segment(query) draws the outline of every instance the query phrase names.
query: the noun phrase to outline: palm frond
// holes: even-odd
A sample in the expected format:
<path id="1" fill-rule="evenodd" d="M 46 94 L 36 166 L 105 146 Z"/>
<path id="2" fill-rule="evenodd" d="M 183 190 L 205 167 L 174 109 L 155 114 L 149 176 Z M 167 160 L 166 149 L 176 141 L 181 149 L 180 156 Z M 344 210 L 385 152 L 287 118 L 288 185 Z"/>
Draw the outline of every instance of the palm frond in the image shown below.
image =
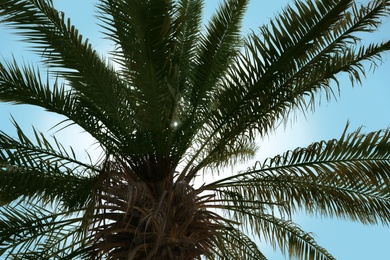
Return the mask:
<path id="1" fill-rule="evenodd" d="M 143 129 L 161 135 L 162 129 L 169 129 L 172 124 L 171 118 L 176 106 L 178 97 L 177 78 L 178 65 L 173 57 L 177 43 L 173 40 L 176 36 L 178 25 L 174 19 L 174 10 L 172 1 L 101 1 L 98 6 L 104 15 L 100 16 L 106 30 L 106 35 L 115 42 L 117 50 L 115 54 L 116 60 L 121 67 L 120 73 L 126 82 L 134 92 L 134 98 L 137 102 L 137 113 L 134 118 Z M 158 143 L 164 138 L 160 137 L 153 141 Z"/>
<path id="2" fill-rule="evenodd" d="M 190 92 L 190 88 L 188 87 L 189 81 L 193 72 L 192 71 L 196 65 L 195 63 L 195 59 L 199 38 L 201 35 L 202 9 L 204 1 L 200 0 L 191 1 L 187 0 L 182 0 L 177 3 L 177 21 L 180 27 L 178 31 L 178 41 L 179 43 L 177 47 L 179 50 L 175 53 L 176 55 L 175 59 L 179 61 L 180 74 L 178 83 L 179 87 L 179 91 L 183 96 L 187 96 Z M 185 91 L 189 92 L 185 94 Z"/>
<path id="3" fill-rule="evenodd" d="M 122 135 L 125 135 L 129 126 L 125 116 L 130 114 L 132 105 L 124 101 L 125 94 L 130 92 L 128 88 L 120 82 L 115 73 L 113 68 L 100 58 L 96 52 L 88 42 L 88 40 L 84 40 L 71 23 L 69 19 L 65 19 L 64 14 L 56 10 L 51 1 L 41 0 L 24 1 L 16 0 L 7 0 L 0 3 L 0 14 L 3 18 L 1 22 L 14 28 L 24 36 L 28 42 L 34 44 L 34 50 L 42 56 L 49 67 L 56 67 L 59 69 L 55 73 L 63 76 L 69 81 L 70 85 L 78 94 L 84 105 L 96 114 L 100 114 L 100 120 L 113 132 L 115 127 Z M 104 117 L 100 111 L 105 111 Z"/>
<path id="4" fill-rule="evenodd" d="M 271 244 L 275 248 L 277 244 L 283 253 L 292 257 L 296 257 L 300 259 L 334 260 L 335 258 L 325 249 L 317 244 L 311 234 L 304 231 L 298 226 L 291 221 L 282 219 L 271 215 L 263 214 L 259 215 L 253 214 L 250 218 L 258 218 L 257 221 L 261 227 L 261 233 L 265 238 L 266 241 Z"/>
<path id="5" fill-rule="evenodd" d="M 300 148 L 257 164 L 254 168 L 235 176 L 226 178 L 205 186 L 205 189 L 225 189 L 234 191 L 244 198 L 253 198 L 266 204 L 270 203 L 270 209 L 274 208 L 273 202 L 279 211 L 288 216 L 297 209 L 303 209 L 310 213 L 334 217 L 346 218 L 368 224 L 389 223 L 390 217 L 389 211 L 390 207 L 390 200 L 388 183 L 390 179 L 390 130 L 379 131 L 361 135 L 360 129 L 348 135 L 344 133 L 340 139 L 314 143 L 306 148 Z"/>
<path id="6" fill-rule="evenodd" d="M 193 74 L 197 77 L 189 77 L 191 81 L 189 94 L 186 98 L 191 104 L 187 112 L 188 116 L 182 123 L 185 126 L 196 126 L 197 136 L 189 135 L 190 139 L 202 140 L 197 148 L 198 143 L 192 143 L 196 147 L 188 161 L 188 165 L 179 179 L 184 179 L 190 166 L 204 150 L 208 140 L 208 134 L 210 131 L 210 124 L 213 120 L 210 112 L 213 107 L 214 100 L 213 96 L 222 77 L 229 67 L 238 51 L 240 44 L 240 24 L 247 5 L 248 1 L 244 0 L 230 0 L 223 3 L 206 28 L 206 33 L 201 36 L 199 46 L 197 52 Z"/>
<path id="7" fill-rule="evenodd" d="M 216 259 L 220 260 L 227 259 L 241 259 L 264 260 L 268 259 L 261 253 L 256 243 L 238 229 L 231 227 L 226 227 L 221 231 L 222 235 L 217 237 L 219 239 L 216 243 L 216 247 L 214 248 L 213 253 L 208 259 Z"/>
<path id="8" fill-rule="evenodd" d="M 129 123 L 133 127 L 127 131 L 133 134 L 128 140 L 128 146 L 123 150 L 130 155 L 128 161 L 135 167 L 142 168 L 146 171 L 143 175 L 148 178 L 156 172 L 165 172 L 165 167 L 175 167 L 188 146 L 189 140 L 193 135 L 194 130 L 182 126 L 178 129 L 180 113 L 179 102 L 187 82 L 179 82 L 190 75 L 191 70 L 188 66 L 192 61 L 196 44 L 195 40 L 196 31 L 199 30 L 201 1 L 175 3 L 168 1 L 101 1 L 98 7 L 101 13 L 100 19 L 108 37 L 113 40 L 117 48 L 114 52 L 120 67 L 119 74 L 122 79 L 128 86 L 130 91 L 124 94 L 127 100 L 134 101 L 137 113 L 133 113 L 124 116 L 131 119 Z M 145 154 L 153 161 L 148 165 L 142 165 Z M 194 33 L 192 41 L 187 37 L 190 33 Z M 179 64 L 186 60 L 186 64 Z"/>
<path id="9" fill-rule="evenodd" d="M 308 1 L 296 3 L 296 9 L 289 7 L 268 27 L 261 27 L 261 35 L 250 34 L 246 40 L 245 49 L 232 66 L 227 77 L 223 82 L 215 102 L 218 106 L 212 112 L 207 114 L 212 125 L 210 132 L 204 132 L 207 139 L 207 144 L 204 149 L 206 156 L 198 156 L 206 159 L 220 154 L 237 139 L 253 138 L 256 133 L 265 134 L 276 127 L 282 120 L 286 120 L 290 112 L 299 109 L 304 112 L 310 107 L 314 108 L 316 95 L 323 91 L 328 99 L 335 95 L 330 83 L 332 79 L 337 81 L 335 75 L 341 72 L 347 72 L 352 82 L 360 82 L 361 76 L 366 73 L 362 62 L 369 61 L 375 66 L 385 51 L 390 49 L 390 42 L 355 47 L 360 38 L 356 36 L 357 32 L 374 31 L 380 24 L 380 18 L 388 15 L 390 3 L 386 1 L 375 1 L 367 6 L 358 7 L 350 1 L 330 1 L 313 3 Z"/>
<path id="10" fill-rule="evenodd" d="M 351 81 L 360 81 L 360 75 L 364 73 L 363 61 L 371 61 L 374 66 L 376 61 L 380 61 L 384 50 L 389 50 L 390 43 L 374 44 L 367 47 L 356 47 L 360 40 L 356 33 L 375 31 L 381 22 L 381 17 L 388 16 L 390 3 L 386 1 L 374 1 L 366 6 L 359 7 L 351 1 L 327 1 L 314 3 L 308 2 L 296 2 L 296 9 L 289 7 L 268 27 L 262 27 L 260 36 L 253 33 L 246 40 L 245 51 L 229 75 L 227 90 L 221 93 L 221 104 L 238 104 L 230 97 L 238 97 L 240 108 L 233 107 L 238 119 L 244 117 L 254 123 L 253 129 L 257 129 L 263 134 L 273 127 L 281 118 L 286 119 L 289 112 L 298 107 L 304 112 L 310 104 L 314 108 L 316 93 L 324 92 L 328 99 L 334 95 L 330 82 L 339 72 L 347 71 L 351 77 Z M 248 111 L 252 111 L 252 119 L 248 116 Z M 267 100 L 261 98 L 267 96 Z"/>
<path id="11" fill-rule="evenodd" d="M 226 189 L 216 190 L 219 195 L 219 199 L 211 202 L 210 208 L 214 207 L 218 209 L 223 210 L 228 219 L 242 224 L 230 230 L 229 228 L 224 230 L 228 233 L 229 239 L 224 240 L 224 246 L 229 247 L 232 242 L 231 248 L 234 248 L 233 252 L 237 254 L 242 253 L 247 254 L 246 257 L 239 257 L 235 256 L 236 259 L 262 259 L 261 254 L 256 247 L 250 246 L 253 241 L 248 242 L 244 237 L 238 238 L 242 229 L 246 233 L 252 234 L 270 244 L 275 248 L 278 246 L 284 254 L 302 259 L 334 259 L 334 257 L 322 247 L 318 245 L 312 235 L 304 231 L 298 226 L 290 220 L 286 220 L 282 217 L 267 213 L 267 209 L 271 206 L 279 207 L 283 202 L 275 202 L 273 206 L 270 202 L 256 200 L 258 196 L 248 200 L 243 193 L 235 192 L 241 188 L 230 187 Z M 232 258 L 224 255 L 219 255 L 221 259 Z M 230 231 L 237 233 L 231 237 Z M 242 241 L 235 243 L 235 239 Z M 224 253 L 222 248 L 220 254 Z"/>
<path id="12" fill-rule="evenodd" d="M 104 147 L 108 150 L 116 150 L 120 149 L 119 141 L 120 137 L 124 138 L 122 133 L 118 132 L 116 128 L 112 127 L 113 123 L 111 119 L 94 106 L 90 107 L 88 103 L 73 90 L 67 90 L 66 86 L 56 81 L 51 85 L 49 79 L 43 81 L 40 71 L 30 66 L 26 66 L 20 67 L 14 59 L 13 62 L 9 62 L 4 64 L 0 64 L 0 101 L 10 102 L 18 104 L 27 104 L 42 107 L 48 111 L 60 114 L 64 116 L 74 123 L 76 123 L 89 133 Z"/>
<path id="13" fill-rule="evenodd" d="M 68 208 L 83 207 L 91 203 L 92 197 L 91 189 L 93 191 L 96 183 L 99 170 L 96 166 L 87 164 L 78 160 L 73 150 L 68 151 L 54 138 L 52 143 L 34 129 L 37 144 L 34 144 L 22 131 L 19 126 L 15 123 L 18 136 L 18 141 L 0 131 L 0 183 L 2 184 L 0 188 L 0 204 L 8 204 L 17 199 L 23 198 L 27 200 L 40 200 L 42 204 L 46 203 L 50 204 L 56 201 L 60 201 Z"/>
<path id="14" fill-rule="evenodd" d="M 82 212 L 76 211 L 74 212 L 54 213 L 43 207 L 32 204 L 27 205 L 19 204 L 0 207 L 0 255 L 5 255 L 13 259 L 47 259 L 56 258 L 71 259 L 71 256 L 78 257 L 86 255 L 88 245 L 85 244 L 86 232 L 86 226 L 84 217 L 78 215 Z"/>
<path id="15" fill-rule="evenodd" d="M 194 83 L 191 101 L 197 110 L 199 103 L 206 97 L 211 94 L 217 84 L 228 68 L 237 53 L 240 46 L 240 26 L 248 1 L 240 0 L 229 0 L 224 2 L 217 11 L 217 13 L 211 18 L 210 22 L 206 27 L 206 32 L 200 39 L 199 48 L 197 51 L 196 63 L 197 65 L 194 73 L 197 77 L 193 79 Z"/>
<path id="16" fill-rule="evenodd" d="M 283 202 L 279 201 L 272 202 L 272 197 L 267 194 L 264 195 L 268 201 L 264 200 L 262 201 L 258 200 L 258 196 L 254 195 L 251 199 L 246 199 L 244 192 L 240 191 L 240 187 L 231 186 L 215 190 L 218 195 L 218 199 L 211 201 L 209 207 L 222 210 L 229 220 L 242 224 L 237 226 L 232 226 L 232 230 L 226 227 L 225 231 L 229 237 L 229 239 L 224 240 L 225 252 L 222 248 L 219 254 L 222 260 L 233 256 L 227 257 L 223 253 L 229 253 L 228 249 L 232 242 L 231 248 L 234 248 L 233 252 L 237 254 L 243 253 L 247 256 L 239 259 L 262 259 L 262 255 L 256 247 L 250 246 L 254 241 L 247 241 L 244 236 L 238 240 L 244 240 L 240 243 L 234 241 L 239 238 L 241 230 L 246 234 L 252 234 L 260 239 L 263 239 L 274 247 L 278 246 L 284 254 L 302 259 L 334 259 L 332 255 L 325 249 L 317 244 L 311 234 L 304 231 L 298 226 L 290 220 L 286 220 L 281 216 L 275 216 L 275 213 L 267 213 L 271 207 L 284 207 Z M 229 232 L 237 232 L 233 236 Z M 207 191 L 207 186 L 204 187 Z M 274 212 L 273 208 L 270 209 Z"/>

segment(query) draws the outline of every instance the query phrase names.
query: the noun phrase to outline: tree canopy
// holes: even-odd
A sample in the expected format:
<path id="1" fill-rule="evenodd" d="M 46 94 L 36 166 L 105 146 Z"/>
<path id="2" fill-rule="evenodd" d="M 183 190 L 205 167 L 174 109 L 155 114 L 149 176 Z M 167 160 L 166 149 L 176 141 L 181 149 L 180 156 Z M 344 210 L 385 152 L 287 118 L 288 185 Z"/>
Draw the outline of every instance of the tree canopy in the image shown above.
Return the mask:
<path id="1" fill-rule="evenodd" d="M 305 113 L 314 109 L 320 96 L 330 99 L 341 88 L 336 77 L 339 73 L 347 73 L 352 83 L 359 83 L 369 67 L 378 65 L 390 47 L 390 41 L 368 43 L 360 40 L 369 33 L 375 33 L 383 20 L 390 16 L 390 0 L 376 0 L 361 4 L 351 0 L 295 1 L 267 24 L 243 35 L 241 31 L 241 23 L 249 0 L 224 0 L 205 26 L 202 20 L 203 0 L 101 0 L 96 5 L 98 18 L 105 37 L 112 41 L 114 47 L 108 58 L 97 52 L 75 27 L 63 12 L 57 10 L 51 0 L 0 0 L 0 22 L 12 27 L 42 60 L 38 67 L 13 59 L 0 62 L 0 102 L 34 105 L 66 117 L 61 126 L 78 125 L 95 139 L 103 151 L 103 159 L 93 162 L 80 160 L 72 149 L 36 130 L 28 137 L 15 120 L 16 137 L 0 130 L 0 255 L 14 259 L 198 259 L 267 259 L 253 238 L 260 237 L 289 256 L 304 259 L 335 259 L 326 249 L 318 245 L 311 234 L 303 230 L 293 221 L 292 216 L 297 211 L 358 221 L 364 224 L 390 224 L 390 129 L 366 133 L 359 129 L 351 132 L 347 126 L 340 139 L 320 141 L 256 163 L 253 167 L 197 185 L 193 184 L 200 176 L 218 174 L 221 169 L 255 158 L 259 141 L 272 133 L 296 111 Z"/>

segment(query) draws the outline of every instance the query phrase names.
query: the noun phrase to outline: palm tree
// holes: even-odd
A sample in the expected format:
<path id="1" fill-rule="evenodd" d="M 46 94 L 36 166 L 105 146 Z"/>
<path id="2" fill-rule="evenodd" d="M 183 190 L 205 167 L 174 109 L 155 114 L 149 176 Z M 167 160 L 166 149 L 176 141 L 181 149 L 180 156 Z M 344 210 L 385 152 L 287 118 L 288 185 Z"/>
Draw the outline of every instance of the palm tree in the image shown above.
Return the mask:
<path id="1" fill-rule="evenodd" d="M 365 224 L 390 223 L 390 129 L 365 134 L 359 129 L 349 133 L 347 126 L 340 139 L 316 142 L 304 148 L 297 148 L 229 176 L 222 175 L 209 182 L 198 185 L 194 182 L 202 175 L 218 174 L 224 167 L 244 162 L 256 155 L 258 141 L 271 133 L 295 111 L 307 112 L 314 109 L 319 93 L 330 99 L 338 87 L 335 75 L 342 72 L 348 73 L 352 82 L 358 82 L 365 73 L 366 63 L 376 66 L 390 46 L 390 42 L 360 45 L 361 32 L 375 32 L 383 19 L 390 15 L 390 0 L 377 0 L 361 6 L 350 0 L 307 1 L 295 2 L 267 25 L 242 37 L 240 24 L 246 9 L 248 0 L 225 0 L 203 29 L 201 12 L 203 0 L 100 0 L 97 5 L 99 19 L 107 37 L 115 44 L 111 60 L 101 57 L 63 14 L 55 9 L 51 0 L 0 0 L 0 21 L 18 31 L 43 60 L 42 68 L 50 68 L 51 77 L 44 77 L 39 68 L 12 60 L 0 63 L 0 100 L 5 102 L 34 105 L 66 117 L 65 126 L 76 124 L 92 135 L 103 151 L 103 158 L 95 162 L 79 160 L 74 151 L 34 130 L 34 139 L 26 135 L 15 121 L 16 137 L 0 131 L 0 255 L 14 259 L 192 259 L 266 259 L 253 239 L 260 236 L 273 246 L 278 246 L 287 255 L 304 259 L 334 259 L 330 253 L 316 243 L 312 236 L 293 222 L 292 215 L 298 211 L 359 221 Z"/>

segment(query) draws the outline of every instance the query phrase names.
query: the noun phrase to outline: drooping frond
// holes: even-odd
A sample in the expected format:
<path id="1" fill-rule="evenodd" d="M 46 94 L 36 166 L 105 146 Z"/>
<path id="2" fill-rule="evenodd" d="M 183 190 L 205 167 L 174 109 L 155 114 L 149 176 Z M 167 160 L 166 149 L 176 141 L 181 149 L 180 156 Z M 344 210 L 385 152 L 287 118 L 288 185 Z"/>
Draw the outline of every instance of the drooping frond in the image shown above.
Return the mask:
<path id="1" fill-rule="evenodd" d="M 276 200 L 269 194 L 258 194 L 256 189 L 245 185 L 229 186 L 224 184 L 217 188 L 212 189 L 206 185 L 204 188 L 212 190 L 218 194 L 218 199 L 211 201 L 209 207 L 213 208 L 213 202 L 215 208 L 223 211 L 228 220 L 241 223 L 233 228 L 240 230 L 247 234 L 251 234 L 259 238 L 264 240 L 275 248 L 278 246 L 284 254 L 302 259 L 334 259 L 332 255 L 325 249 L 317 244 L 312 235 L 304 231 L 298 226 L 290 220 L 286 220 L 284 216 L 285 212 L 289 212 L 289 209 L 282 200 Z M 249 256 L 257 255 L 257 253 L 243 241 L 241 245 L 243 247 L 234 248 L 235 253 L 245 252 L 249 249 Z M 236 245 L 233 237 L 224 242 L 229 249 L 231 240 L 232 248 Z M 278 210 L 282 215 L 276 216 L 274 212 Z M 251 257 L 236 258 L 239 259 L 252 259 Z M 246 193 L 253 193 L 251 197 L 243 197 L 249 195 Z M 262 259 L 260 256 L 256 256 L 260 258 L 253 257 L 253 259 Z M 279 192 L 275 188 L 275 193 Z M 291 217 L 288 213 L 286 216 Z M 226 231 L 230 232 L 228 228 Z"/>
<path id="2" fill-rule="evenodd" d="M 267 258 L 262 254 L 257 245 L 254 241 L 238 229 L 232 226 L 228 226 L 223 230 L 221 232 L 222 235 L 217 237 L 218 241 L 216 242 L 216 246 L 213 250 L 213 254 L 206 259 L 215 259 L 221 260 L 226 259 L 237 259 L 260 260 L 266 260 Z"/>
<path id="3" fill-rule="evenodd" d="M 37 144 L 34 144 L 22 131 L 19 126 L 15 123 L 16 131 L 17 129 L 18 140 L 14 139 L 3 132 L 0 132 L 0 205 L 7 204 L 15 200 L 23 198 L 27 201 L 37 200 L 43 204 L 51 204 L 56 201 L 60 201 L 65 208 L 75 208 L 84 207 L 90 204 L 93 200 L 93 194 L 90 192 L 95 189 L 97 175 L 99 170 L 95 166 L 84 163 L 78 160 L 73 150 L 68 151 L 54 138 L 52 143 L 34 129 Z"/>
<path id="4" fill-rule="evenodd" d="M 272 209 L 276 203 L 278 211 L 288 216 L 296 210 L 303 209 L 310 213 L 326 216 L 346 218 L 368 224 L 374 224 L 378 223 L 387 224 L 390 220 L 390 191 L 388 185 L 390 177 L 390 130 L 374 132 L 364 135 L 359 130 L 349 135 L 344 134 L 339 140 L 323 141 L 318 143 L 314 143 L 306 148 L 300 148 L 268 160 L 241 174 L 215 182 L 204 188 L 233 190 L 245 198 L 252 198 L 265 204 L 269 203 Z"/>
<path id="5" fill-rule="evenodd" d="M 304 231 L 294 223 L 288 220 L 284 220 L 271 214 L 262 214 L 260 215 L 254 214 L 248 218 L 256 219 L 262 231 L 261 233 L 264 237 L 266 242 L 270 243 L 274 248 L 278 245 L 282 252 L 287 255 L 300 259 L 333 260 L 335 259 L 327 250 L 317 244 L 311 234 Z M 251 211 L 248 215 L 252 213 Z"/>
<path id="6" fill-rule="evenodd" d="M 31 203 L 27 206 L 19 204 L 0 207 L 0 255 L 8 254 L 13 259 L 50 259 L 54 258 L 69 259 L 84 257 L 88 256 L 88 246 L 85 239 L 87 225 L 82 224 L 85 220 L 78 211 L 62 213 L 54 213 L 45 208 Z M 70 216 L 74 214 L 77 216 Z"/>

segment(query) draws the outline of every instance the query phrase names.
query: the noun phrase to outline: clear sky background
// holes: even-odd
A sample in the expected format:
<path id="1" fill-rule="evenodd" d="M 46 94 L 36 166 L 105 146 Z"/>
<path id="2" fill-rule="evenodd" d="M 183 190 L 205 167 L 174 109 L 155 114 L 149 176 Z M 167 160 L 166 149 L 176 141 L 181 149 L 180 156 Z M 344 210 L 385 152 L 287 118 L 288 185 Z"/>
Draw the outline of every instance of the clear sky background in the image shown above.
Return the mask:
<path id="1" fill-rule="evenodd" d="M 390 52 L 384 59 L 384 64 L 373 73 L 369 73 L 361 86 L 357 85 L 353 88 L 345 75 L 340 75 L 341 97 L 328 103 L 323 96 L 321 106 L 317 106 L 315 113 L 308 113 L 305 117 L 299 113 L 295 120 L 278 130 L 276 134 L 261 142 L 258 159 L 269 157 L 300 146 L 303 147 L 315 141 L 326 140 L 339 137 L 349 119 L 351 131 L 362 125 L 365 132 L 386 128 L 390 126 L 390 85 Z M 318 243 L 324 247 L 338 259 L 345 260 L 390 259 L 388 249 L 390 238 L 390 228 L 381 226 L 365 226 L 347 221 L 316 218 L 298 214 L 294 220 L 305 230 L 313 233 Z M 96 0 L 55 0 L 55 5 L 67 15 L 85 37 L 89 38 L 93 46 L 103 54 L 112 47 L 108 41 L 103 39 L 96 21 L 93 4 Z M 0 103 L 0 130 L 10 133 L 14 133 L 10 119 L 12 115 L 25 130 L 31 129 L 32 124 L 39 130 L 49 135 L 55 132 L 49 129 L 64 118 L 29 106 L 14 106 Z M 266 1 L 262 0 L 252 0 L 244 20 L 244 33 L 251 29 L 255 30 L 261 25 L 268 22 L 282 7 L 293 1 L 283 0 Z M 11 34 L 11 31 L 0 24 L 0 59 L 11 59 L 13 54 L 17 60 L 35 64 L 39 61 L 39 57 L 31 55 L 27 44 L 19 41 L 17 36 Z M 76 127 L 71 127 L 56 134 L 57 138 L 65 144 L 70 145 L 81 154 L 85 149 L 97 159 L 98 150 L 92 139 Z M 390 18 L 385 21 L 380 33 L 375 36 L 368 35 L 368 40 L 388 40 L 390 36 Z M 274 251 L 269 245 L 261 244 L 261 249 L 269 259 L 278 260 L 287 259 L 282 256 L 278 250 Z M 206 0 L 204 17 L 209 17 L 220 1 L 214 0 Z"/>

